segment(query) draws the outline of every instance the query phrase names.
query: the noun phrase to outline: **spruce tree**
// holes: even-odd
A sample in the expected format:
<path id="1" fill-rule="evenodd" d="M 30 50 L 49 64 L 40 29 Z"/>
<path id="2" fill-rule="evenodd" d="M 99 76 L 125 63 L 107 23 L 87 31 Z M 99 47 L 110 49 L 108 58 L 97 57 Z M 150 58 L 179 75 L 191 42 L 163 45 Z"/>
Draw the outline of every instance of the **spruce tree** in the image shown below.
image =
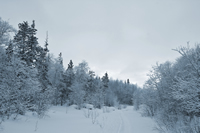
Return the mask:
<path id="1" fill-rule="evenodd" d="M 103 93 L 104 101 L 104 106 L 105 104 L 106 100 L 105 102 L 106 98 L 105 100 L 106 94 L 106 90 L 107 92 L 109 80 L 107 72 L 106 72 L 104 76 L 102 78 L 103 88 L 102 86 L 103 91 L 102 89 Z"/>
<path id="2" fill-rule="evenodd" d="M 63 61 L 62 54 L 61 51 L 58 58 L 59 64 L 63 66 Z"/>
<path id="3" fill-rule="evenodd" d="M 94 75 L 95 77 L 95 72 L 93 71 L 89 71 L 89 75 L 87 79 L 87 83 L 85 87 L 86 94 L 85 95 L 86 102 L 91 103 L 93 102 L 93 96 L 95 92 L 95 86 L 96 88 L 95 84 L 94 79 L 95 81 Z"/>
<path id="4" fill-rule="evenodd" d="M 72 85 L 74 81 L 75 76 L 74 72 L 73 67 L 74 66 L 72 61 L 71 59 L 68 65 L 68 67 L 64 74 L 64 82 L 66 86 L 66 91 L 65 89 L 66 93 L 65 91 L 66 95 L 65 94 L 67 100 L 69 97 L 70 91 L 71 93 L 71 88 L 70 88 Z"/>
<path id="5" fill-rule="evenodd" d="M 65 97 L 66 93 L 65 95 L 66 90 L 65 92 L 66 89 L 64 81 L 64 73 L 63 62 L 62 53 L 60 53 L 59 56 L 56 61 L 55 72 L 56 70 L 55 77 L 55 85 L 56 89 L 55 96 L 55 103 L 57 106 L 58 102 L 62 105 L 61 106 L 65 103 Z"/>
<path id="6" fill-rule="evenodd" d="M 28 43 L 26 49 L 26 61 L 28 65 L 35 65 L 35 61 L 36 62 L 38 58 L 37 56 L 41 54 L 42 54 L 42 50 L 38 44 L 39 44 L 37 40 L 39 39 L 35 36 L 36 34 L 37 29 L 35 29 L 35 22 L 34 20 L 32 24 L 30 28 L 29 26 L 30 33 L 29 34 Z"/>
<path id="7" fill-rule="evenodd" d="M 38 58 L 38 54 L 39 56 L 41 52 L 41 49 L 38 44 L 39 44 L 37 40 L 39 39 L 35 36 L 36 34 L 37 29 L 35 29 L 35 24 L 34 20 L 31 26 L 30 27 L 27 21 L 22 23 L 21 23 L 17 26 L 19 26 L 19 29 L 17 33 L 14 37 L 14 42 L 16 46 L 18 55 L 22 60 L 26 61 L 27 65 L 30 66 L 35 66 L 35 62 L 36 62 Z"/>
<path id="8" fill-rule="evenodd" d="M 10 62 L 11 62 L 14 52 L 13 50 L 14 48 L 13 49 L 13 44 L 11 40 L 10 41 L 8 47 L 6 49 L 7 61 Z"/>
<path id="9" fill-rule="evenodd" d="M 29 75 L 31 82 L 29 83 L 33 82 L 37 84 L 31 87 L 35 89 L 33 89 L 31 94 L 30 97 L 27 97 L 23 99 L 27 102 L 27 107 L 29 110 L 36 111 L 39 115 L 43 114 L 46 109 L 47 100 L 47 96 L 45 92 L 49 86 L 48 75 L 47 77 L 48 69 L 47 54 L 48 50 L 47 45 L 48 45 L 48 41 L 46 39 L 45 45 L 45 49 L 40 46 L 39 47 L 38 39 L 36 36 L 37 29 L 35 27 L 35 22 L 34 20 L 30 26 L 27 21 L 19 24 L 19 29 L 17 33 L 14 37 L 14 40 L 15 48 L 17 56 L 27 69 L 31 70 L 30 71 L 26 71 L 31 75 Z M 21 73 L 17 76 L 20 77 L 24 77 L 25 73 Z"/>
<path id="10" fill-rule="evenodd" d="M 68 65 L 68 69 L 73 69 L 73 65 L 74 67 L 72 60 L 70 60 L 70 63 Z"/>
<path id="11" fill-rule="evenodd" d="M 102 78 L 103 85 L 105 89 L 108 88 L 109 79 L 108 76 L 107 71 L 104 76 Z"/>
<path id="12" fill-rule="evenodd" d="M 16 44 L 18 55 L 23 61 L 25 58 L 25 51 L 28 41 L 30 30 L 29 26 L 27 21 L 25 22 L 21 23 L 20 22 L 18 26 L 19 28 L 19 29 L 17 33 L 14 37 L 14 41 Z"/>

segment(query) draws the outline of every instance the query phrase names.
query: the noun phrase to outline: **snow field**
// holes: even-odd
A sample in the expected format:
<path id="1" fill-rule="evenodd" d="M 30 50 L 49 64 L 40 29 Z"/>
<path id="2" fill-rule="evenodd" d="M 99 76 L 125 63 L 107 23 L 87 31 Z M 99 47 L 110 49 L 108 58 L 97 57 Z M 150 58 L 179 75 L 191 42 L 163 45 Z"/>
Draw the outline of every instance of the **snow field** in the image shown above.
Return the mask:
<path id="1" fill-rule="evenodd" d="M 85 108 L 80 110 L 75 109 L 75 105 L 68 107 L 54 106 L 50 108 L 47 114 L 44 118 L 40 119 L 35 115 L 28 113 L 24 116 L 20 116 L 15 120 L 8 120 L 1 124 L 3 128 L 0 132 L 5 133 L 157 133 L 154 131 L 152 131 L 154 123 L 150 118 L 146 118 L 142 117 L 139 113 L 134 111 L 132 106 L 125 108 L 127 109 L 118 110 L 112 107 L 105 107 L 102 109 L 89 109 Z"/>

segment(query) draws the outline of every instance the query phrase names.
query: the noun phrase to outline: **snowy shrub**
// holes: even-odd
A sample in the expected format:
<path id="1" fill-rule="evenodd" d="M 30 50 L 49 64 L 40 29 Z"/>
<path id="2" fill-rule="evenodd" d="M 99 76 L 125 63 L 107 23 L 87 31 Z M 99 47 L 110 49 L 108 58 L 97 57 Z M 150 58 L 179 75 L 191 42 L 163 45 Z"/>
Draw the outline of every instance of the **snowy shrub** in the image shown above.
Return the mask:
<path id="1" fill-rule="evenodd" d="M 140 89 L 139 89 L 135 90 L 135 92 L 133 94 L 133 105 L 135 110 L 139 110 L 139 106 L 141 105 L 141 99 L 142 101 L 141 97 L 141 93 Z"/>
<path id="2" fill-rule="evenodd" d="M 34 110 L 38 115 L 39 117 L 43 117 L 48 109 L 49 109 L 51 102 L 50 98 L 52 98 L 50 93 L 47 92 L 43 93 L 36 93 L 36 95 L 34 99 L 35 99 L 34 105 L 35 103 Z"/>
<path id="3" fill-rule="evenodd" d="M 155 129 L 159 131 L 161 133 L 192 133 L 199 133 L 200 131 L 200 127 L 199 122 L 200 124 L 200 118 L 195 116 L 196 117 L 191 118 L 191 117 L 180 114 L 176 115 L 162 114 L 158 115 L 157 115 L 155 119 L 157 124 L 156 128 Z"/>
<path id="4" fill-rule="evenodd" d="M 97 118 L 99 115 L 98 111 L 95 109 L 85 109 L 83 110 L 84 112 L 84 116 L 87 118 L 91 118 L 93 124 L 96 122 Z"/>
<path id="5" fill-rule="evenodd" d="M 118 108 L 117 107 L 119 106 L 119 102 L 116 96 L 114 99 L 113 97 L 114 107 Z"/>
<path id="6" fill-rule="evenodd" d="M 77 105 L 79 110 L 80 108 L 81 110 L 83 103 L 84 105 L 84 99 L 85 91 L 82 90 L 82 85 L 76 84 L 71 87 L 73 91 L 70 95 L 70 100 L 74 102 L 73 103 Z"/>
<path id="7" fill-rule="evenodd" d="M 153 117 L 155 114 L 157 110 L 157 97 L 156 99 L 157 95 L 157 92 L 151 89 L 144 89 L 142 92 L 142 97 L 141 99 L 143 104 L 142 113 L 143 116 L 148 116 Z"/>
<path id="8" fill-rule="evenodd" d="M 103 96 L 102 92 L 100 88 L 100 84 L 99 82 L 97 86 L 99 88 L 96 89 L 96 93 L 94 95 L 94 99 L 93 97 L 92 103 L 94 106 L 94 108 L 98 108 L 101 109 L 104 103 L 103 104 L 104 99 L 103 101 Z"/>
<path id="9" fill-rule="evenodd" d="M 99 114 L 95 108 L 93 111 L 92 109 L 91 117 L 93 125 L 97 120 L 97 116 L 98 118 Z"/>
<path id="10" fill-rule="evenodd" d="M 110 113 L 111 109 L 110 111 L 110 107 L 104 106 L 102 107 L 103 113 Z"/>
<path id="11" fill-rule="evenodd" d="M 84 111 L 84 115 L 86 118 L 90 118 L 92 111 L 93 110 L 87 109 L 82 110 Z"/>
<path id="12" fill-rule="evenodd" d="M 143 106 L 143 115 L 152 117 L 153 116 L 157 123 L 156 129 L 163 133 L 167 132 L 172 133 L 199 133 L 200 125 L 199 126 L 200 102 L 199 104 L 200 98 L 200 81 L 199 83 L 200 75 L 200 45 L 198 44 L 193 48 L 185 47 L 181 47 L 174 50 L 181 54 L 181 57 L 174 62 L 173 63 L 168 61 L 162 64 L 156 64 L 152 69 L 149 74 L 148 73 L 149 78 L 146 83 L 143 90 L 139 90 L 141 91 L 142 101 L 141 98 L 136 98 L 136 106 L 137 104 L 137 99 L 140 99 Z M 133 95 L 137 97 L 136 93 Z"/>

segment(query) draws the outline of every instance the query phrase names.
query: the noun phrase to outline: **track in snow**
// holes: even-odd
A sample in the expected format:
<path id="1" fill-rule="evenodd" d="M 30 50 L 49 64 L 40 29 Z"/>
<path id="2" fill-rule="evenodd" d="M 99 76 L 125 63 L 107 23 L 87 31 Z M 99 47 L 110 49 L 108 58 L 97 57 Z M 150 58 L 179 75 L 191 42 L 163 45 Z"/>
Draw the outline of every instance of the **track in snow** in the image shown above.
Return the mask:
<path id="1" fill-rule="evenodd" d="M 155 125 L 154 121 L 151 119 L 147 117 L 141 117 L 140 113 L 137 112 L 132 109 L 134 108 L 130 106 L 125 109 L 119 111 L 119 113 L 122 115 L 118 115 L 121 117 L 122 121 L 122 125 L 120 130 L 119 133 L 158 133 L 157 131 L 153 130 Z"/>
<path id="2" fill-rule="evenodd" d="M 69 107 L 66 114 L 66 107 L 54 106 L 49 111 L 47 115 L 44 119 L 38 119 L 34 114 L 33 116 L 31 112 L 26 114 L 25 116 L 19 116 L 17 120 L 13 121 L 12 119 L 2 123 L 3 131 L 0 132 L 5 133 L 53 133 L 57 132 L 62 133 L 158 133 L 152 130 L 154 126 L 154 123 L 152 119 L 141 116 L 138 112 L 134 111 L 132 105 L 126 108 L 121 110 L 114 109 L 113 107 L 109 108 L 107 113 L 103 113 L 103 111 L 96 109 L 99 115 L 93 124 L 91 118 L 86 118 L 85 115 L 84 109 L 80 110 L 75 110 L 73 105 Z"/>

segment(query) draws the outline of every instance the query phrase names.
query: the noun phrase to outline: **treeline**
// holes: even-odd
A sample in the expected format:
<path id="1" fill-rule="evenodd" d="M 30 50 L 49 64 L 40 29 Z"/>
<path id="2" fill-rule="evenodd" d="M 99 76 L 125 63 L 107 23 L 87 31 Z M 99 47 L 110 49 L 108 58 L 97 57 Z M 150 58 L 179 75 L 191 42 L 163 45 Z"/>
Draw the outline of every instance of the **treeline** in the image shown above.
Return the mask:
<path id="1" fill-rule="evenodd" d="M 62 52 L 56 59 L 49 52 L 48 45 L 48 35 L 43 47 L 39 45 L 36 35 L 37 31 L 34 20 L 30 26 L 27 22 L 23 22 L 18 25 L 20 29 L 16 30 L 7 22 L 0 18 L 0 119 L 2 121 L 11 117 L 16 118 L 19 114 L 23 115 L 28 111 L 36 112 L 39 116 L 43 116 L 51 105 L 77 104 L 79 109 L 86 103 L 92 104 L 95 108 L 100 108 L 103 106 L 116 106 L 120 104 L 127 104 L 132 105 L 132 100 L 133 92 L 138 88 L 137 85 L 130 84 L 129 80 L 124 82 L 122 81 L 109 79 L 108 73 L 101 77 L 95 75 L 95 72 L 90 69 L 87 62 L 83 61 L 78 66 L 74 66 L 72 60 L 70 60 L 66 70 L 63 64 Z M 15 34 L 12 40 L 10 36 L 13 33 Z"/>
<path id="2" fill-rule="evenodd" d="M 152 117 L 156 120 L 157 124 L 157 128 L 160 132 L 181 133 L 200 133 L 200 46 L 198 43 L 194 48 L 184 47 L 180 47 L 174 50 L 180 53 L 181 56 L 174 62 L 170 62 L 168 61 L 164 63 L 155 65 L 149 74 L 149 78 L 144 86 L 144 89 L 139 90 L 135 91 L 134 97 L 135 109 L 141 108 L 143 111 L 143 115 Z"/>

